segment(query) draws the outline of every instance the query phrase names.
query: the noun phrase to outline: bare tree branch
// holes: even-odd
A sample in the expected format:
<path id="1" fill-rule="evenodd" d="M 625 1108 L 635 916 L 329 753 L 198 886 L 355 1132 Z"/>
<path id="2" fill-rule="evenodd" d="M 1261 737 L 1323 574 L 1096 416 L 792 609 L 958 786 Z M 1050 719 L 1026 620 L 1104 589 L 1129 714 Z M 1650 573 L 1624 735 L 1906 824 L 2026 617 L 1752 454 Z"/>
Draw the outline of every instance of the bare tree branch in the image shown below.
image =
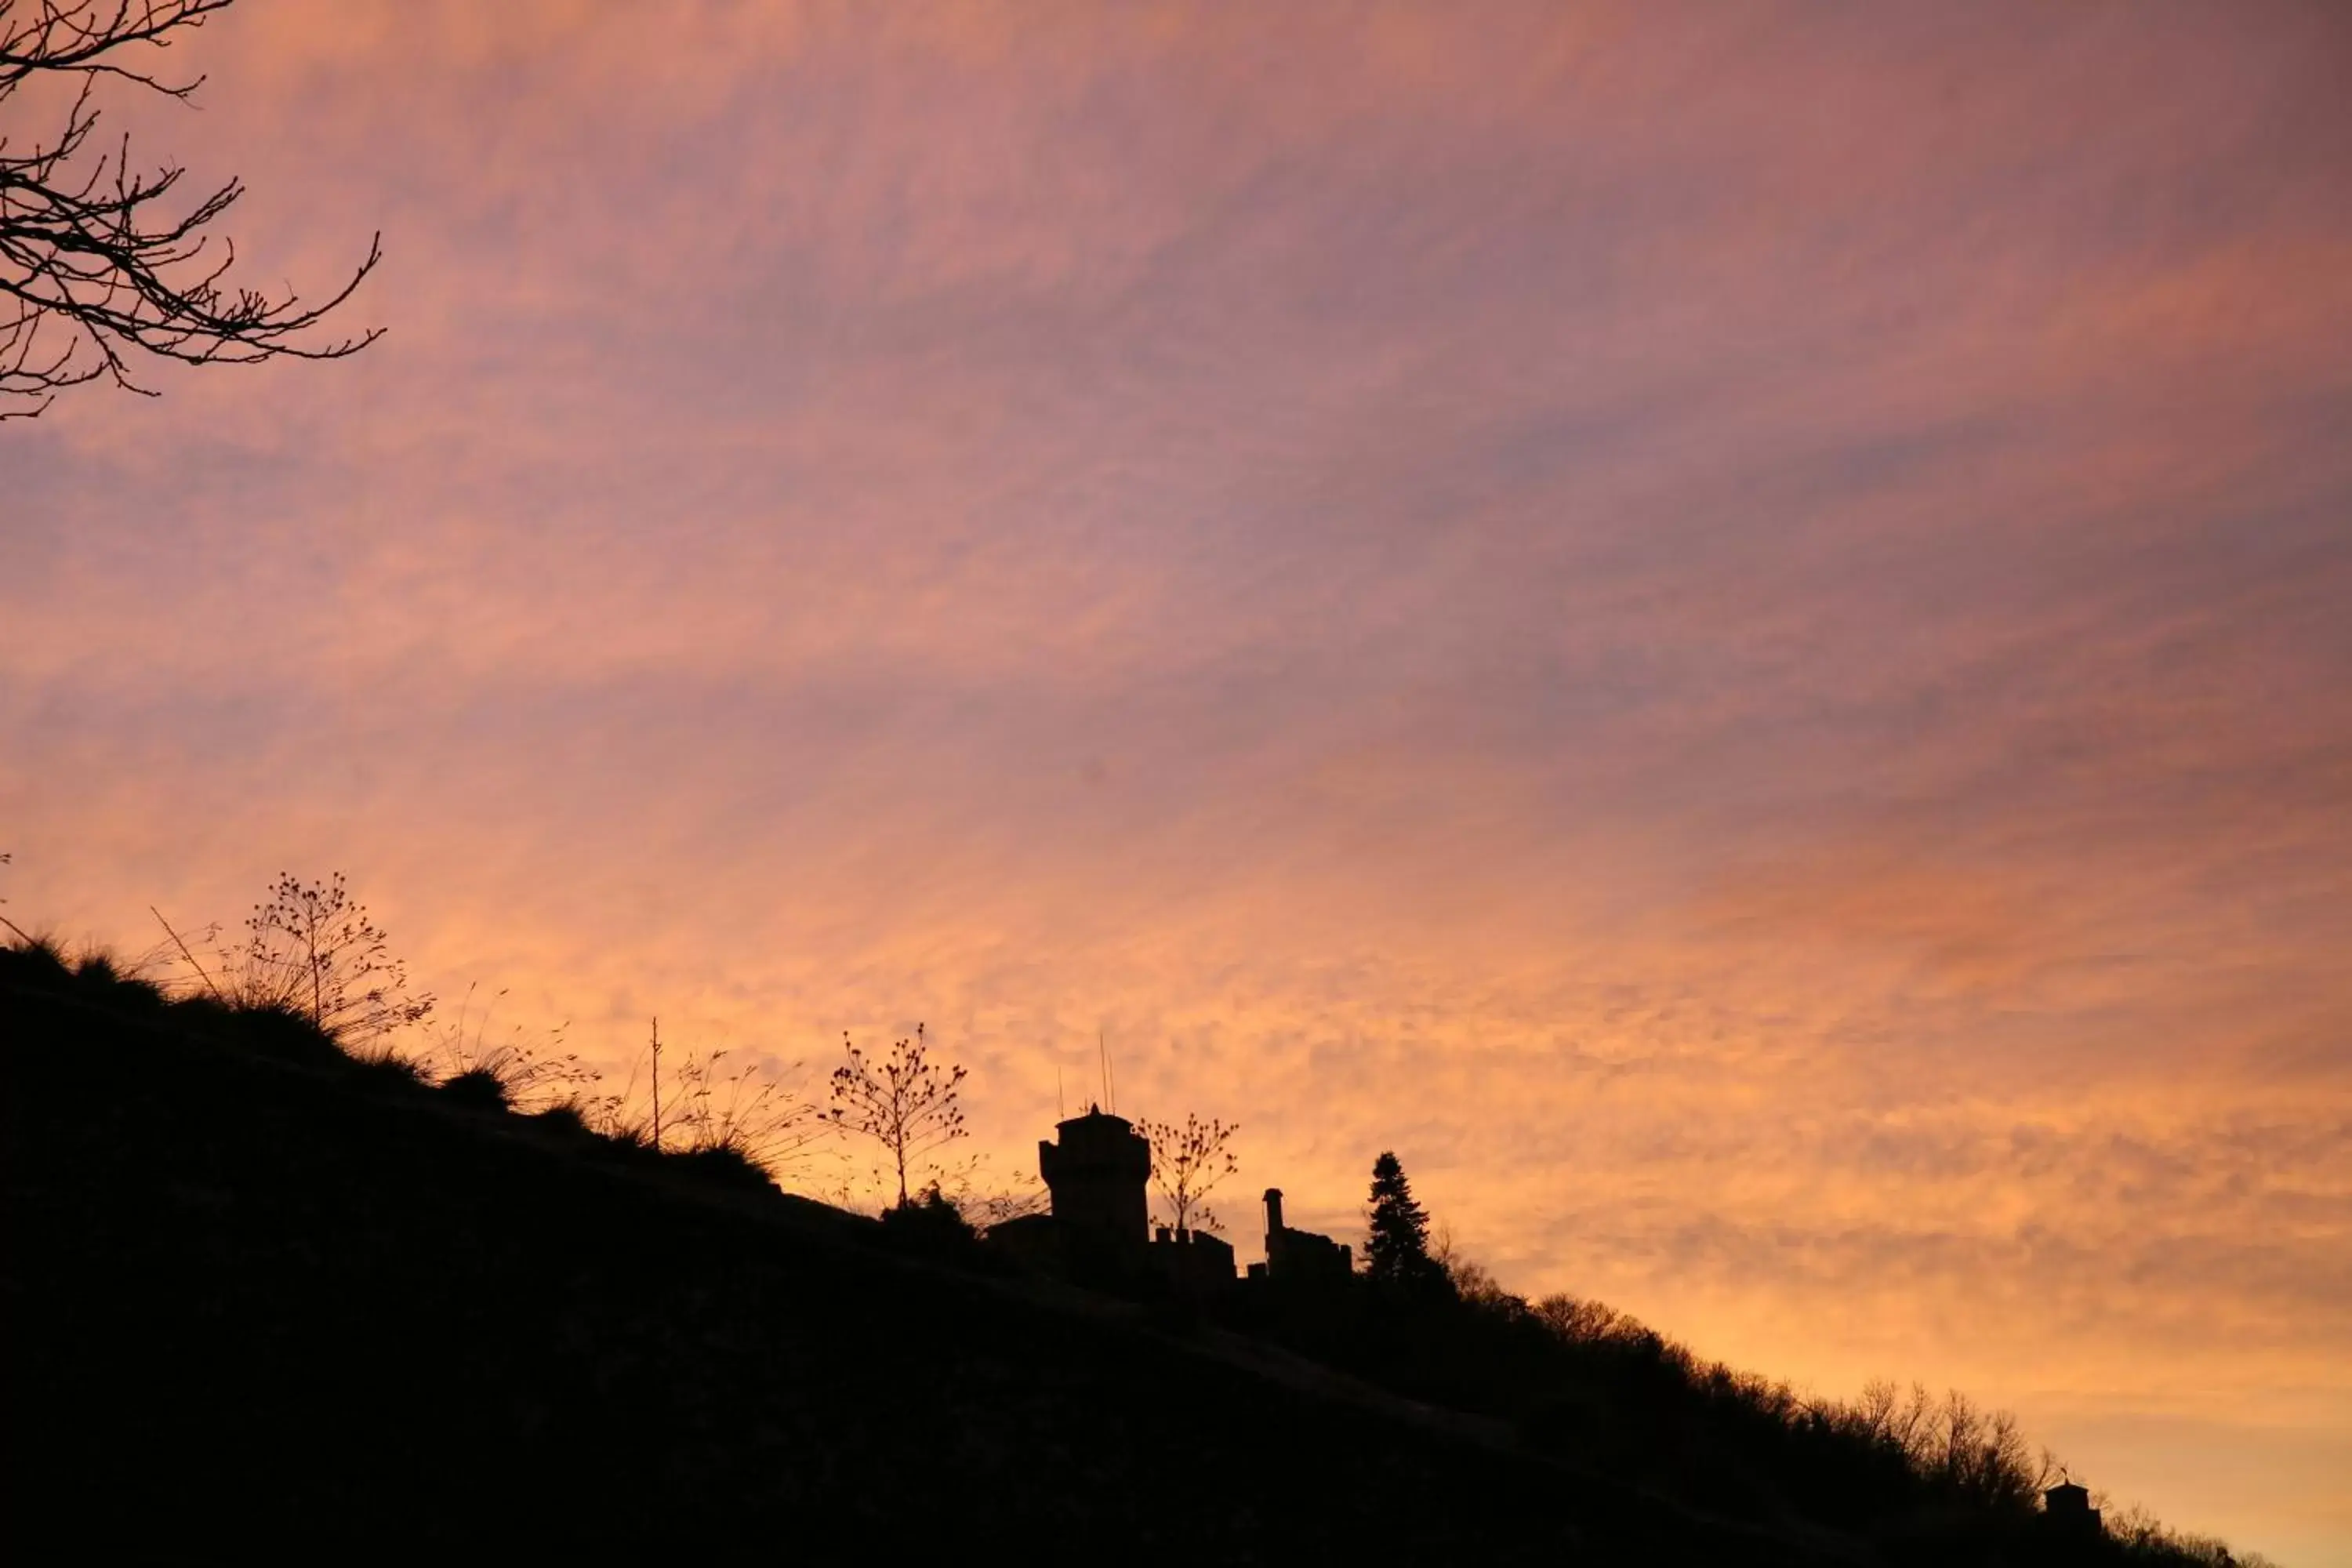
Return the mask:
<path id="1" fill-rule="evenodd" d="M 341 288 L 311 303 L 289 287 L 275 295 L 226 281 L 236 257 L 233 241 L 205 233 L 246 192 L 235 177 L 171 216 L 186 169 L 174 163 L 134 172 L 127 136 L 110 147 L 98 138 L 97 83 L 112 77 L 184 101 L 205 79 L 169 79 L 148 68 L 148 54 L 167 48 L 235 0 L 0 0 L 0 112 L 26 88 L 46 79 L 80 79 L 58 132 L 45 143 L 0 130 L 0 419 L 37 416 L 60 389 L 104 379 L 128 391 L 154 395 L 131 378 L 136 353 L 193 364 L 250 363 L 275 358 L 332 359 L 354 353 L 381 335 L 381 329 L 316 342 L 297 341 L 347 300 L 381 260 L 381 234 Z"/>

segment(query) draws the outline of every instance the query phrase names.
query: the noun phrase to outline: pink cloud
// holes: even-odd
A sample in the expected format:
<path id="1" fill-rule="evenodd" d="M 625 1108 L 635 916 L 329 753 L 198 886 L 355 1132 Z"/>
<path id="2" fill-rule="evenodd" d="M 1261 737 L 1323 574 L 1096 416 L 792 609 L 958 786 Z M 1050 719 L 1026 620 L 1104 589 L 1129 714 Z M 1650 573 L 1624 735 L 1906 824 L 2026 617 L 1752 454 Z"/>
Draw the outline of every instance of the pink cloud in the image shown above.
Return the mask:
<path id="1" fill-rule="evenodd" d="M 2347 1546 L 2325 1486 L 2352 1419 L 2343 1314 L 2352 848 L 2345 411 L 2344 30 L 2323 12 L 1745 14 L 1737 24 L 1621 10 L 1061 8 L 1013 27 L 990 10 L 447 5 L 241 10 L 203 35 L 204 110 L 124 106 L 138 140 L 252 184 L 236 231 L 263 276 L 328 279 L 381 226 L 390 259 L 358 303 L 388 338 L 344 365 L 161 380 L 162 404 L 84 399 L 0 435 L 0 810 L 12 907 L 136 943 L 144 904 L 233 914 L 276 869 L 344 867 L 445 991 L 478 978 L 617 1061 L 654 1010 L 689 1036 L 799 1058 L 922 1019 L 976 1067 L 975 1122 L 1009 1159 L 1108 1032 L 1127 1102 L 1240 1119 L 1250 1182 L 1280 1180 L 1307 1224 L 1350 1227 L 1372 1152 L 1394 1145 L 1463 1244 L 1519 1286 L 1601 1294 L 1717 1352 L 1841 1388 L 1875 1372 L 1958 1383 L 2081 1438 L 2071 1457 L 2189 1525 Z M 2117 1411 L 2165 1412 L 2188 1445 L 2272 1444 L 2295 1477 L 2252 1519 L 2119 1431 Z"/>

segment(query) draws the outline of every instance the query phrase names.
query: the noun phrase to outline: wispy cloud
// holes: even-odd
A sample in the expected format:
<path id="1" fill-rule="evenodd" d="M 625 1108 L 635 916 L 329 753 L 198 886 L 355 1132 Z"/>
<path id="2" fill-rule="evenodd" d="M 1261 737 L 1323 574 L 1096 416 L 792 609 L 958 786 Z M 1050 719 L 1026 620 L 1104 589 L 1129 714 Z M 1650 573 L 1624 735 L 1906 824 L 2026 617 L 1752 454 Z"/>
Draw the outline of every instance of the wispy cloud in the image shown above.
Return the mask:
<path id="1" fill-rule="evenodd" d="M 1109 1035 L 1127 1104 L 1209 1110 L 1245 1124 L 1246 1181 L 1280 1181 L 1307 1222 L 1349 1228 L 1372 1152 L 1393 1145 L 1464 1244 L 1523 1288 L 1591 1290 L 1723 1352 L 1830 1384 L 1913 1372 L 2024 1406 L 2117 1489 L 2263 1547 L 2266 1523 L 2115 1426 L 2116 1410 L 2168 1411 L 2191 1445 L 2273 1432 L 2321 1553 L 2352 1549 L 2320 1501 L 2352 1422 L 2352 540 L 2349 33 L 2327 9 L 1770 11 L 1075 6 L 1043 11 L 358 5 L 236 12 L 201 38 L 205 111 L 122 104 L 136 137 L 251 183 L 237 234 L 266 275 L 324 279 L 381 226 L 390 258 L 358 303 L 390 336 L 342 365 L 159 379 L 163 403 L 83 398 L 0 436 L 0 809 L 15 904 L 127 938 L 147 901 L 232 915 L 277 868 L 344 867 L 435 979 L 499 984 L 618 1058 L 647 1015 L 795 1058 L 922 1018 L 977 1066 L 977 1124 L 1016 1154 Z"/>

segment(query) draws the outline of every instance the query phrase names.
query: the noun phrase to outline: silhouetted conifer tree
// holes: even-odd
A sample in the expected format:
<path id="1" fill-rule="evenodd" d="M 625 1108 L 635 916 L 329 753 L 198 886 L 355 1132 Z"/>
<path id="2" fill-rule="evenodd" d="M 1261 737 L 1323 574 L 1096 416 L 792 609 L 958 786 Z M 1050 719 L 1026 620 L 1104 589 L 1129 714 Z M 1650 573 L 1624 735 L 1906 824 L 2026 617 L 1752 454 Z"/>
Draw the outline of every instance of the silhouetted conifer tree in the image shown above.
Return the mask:
<path id="1" fill-rule="evenodd" d="M 1378 1284 L 1423 1289 L 1443 1281 L 1444 1271 L 1428 1251 L 1428 1215 L 1412 1196 L 1409 1182 L 1395 1153 L 1383 1151 L 1373 1166 L 1369 1239 L 1366 1249 L 1368 1276 Z"/>

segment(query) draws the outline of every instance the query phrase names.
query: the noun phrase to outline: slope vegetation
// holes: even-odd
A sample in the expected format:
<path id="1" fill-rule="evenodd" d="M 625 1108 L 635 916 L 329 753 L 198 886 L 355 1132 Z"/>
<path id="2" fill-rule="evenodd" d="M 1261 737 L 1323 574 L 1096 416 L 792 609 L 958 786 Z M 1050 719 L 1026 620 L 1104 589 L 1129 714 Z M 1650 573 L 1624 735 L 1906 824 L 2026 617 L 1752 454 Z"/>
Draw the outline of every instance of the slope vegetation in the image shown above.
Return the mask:
<path id="1" fill-rule="evenodd" d="M 352 1062 L 291 1021 L 159 1001 L 151 991 L 15 951 L 0 965 L 8 1264 L 4 1281 L 14 1544 L 69 1542 L 78 1555 L 444 1551 L 767 1550 L 817 1559 L 963 1549 L 1232 1560 L 1622 1561 L 1777 1563 L 1860 1560 L 1852 1544 L 1733 1524 L 1543 1457 L 1181 1316 L 898 1256 L 870 1221 L 659 1161 L 618 1161 L 562 1126 L 463 1105 L 398 1073 Z"/>

